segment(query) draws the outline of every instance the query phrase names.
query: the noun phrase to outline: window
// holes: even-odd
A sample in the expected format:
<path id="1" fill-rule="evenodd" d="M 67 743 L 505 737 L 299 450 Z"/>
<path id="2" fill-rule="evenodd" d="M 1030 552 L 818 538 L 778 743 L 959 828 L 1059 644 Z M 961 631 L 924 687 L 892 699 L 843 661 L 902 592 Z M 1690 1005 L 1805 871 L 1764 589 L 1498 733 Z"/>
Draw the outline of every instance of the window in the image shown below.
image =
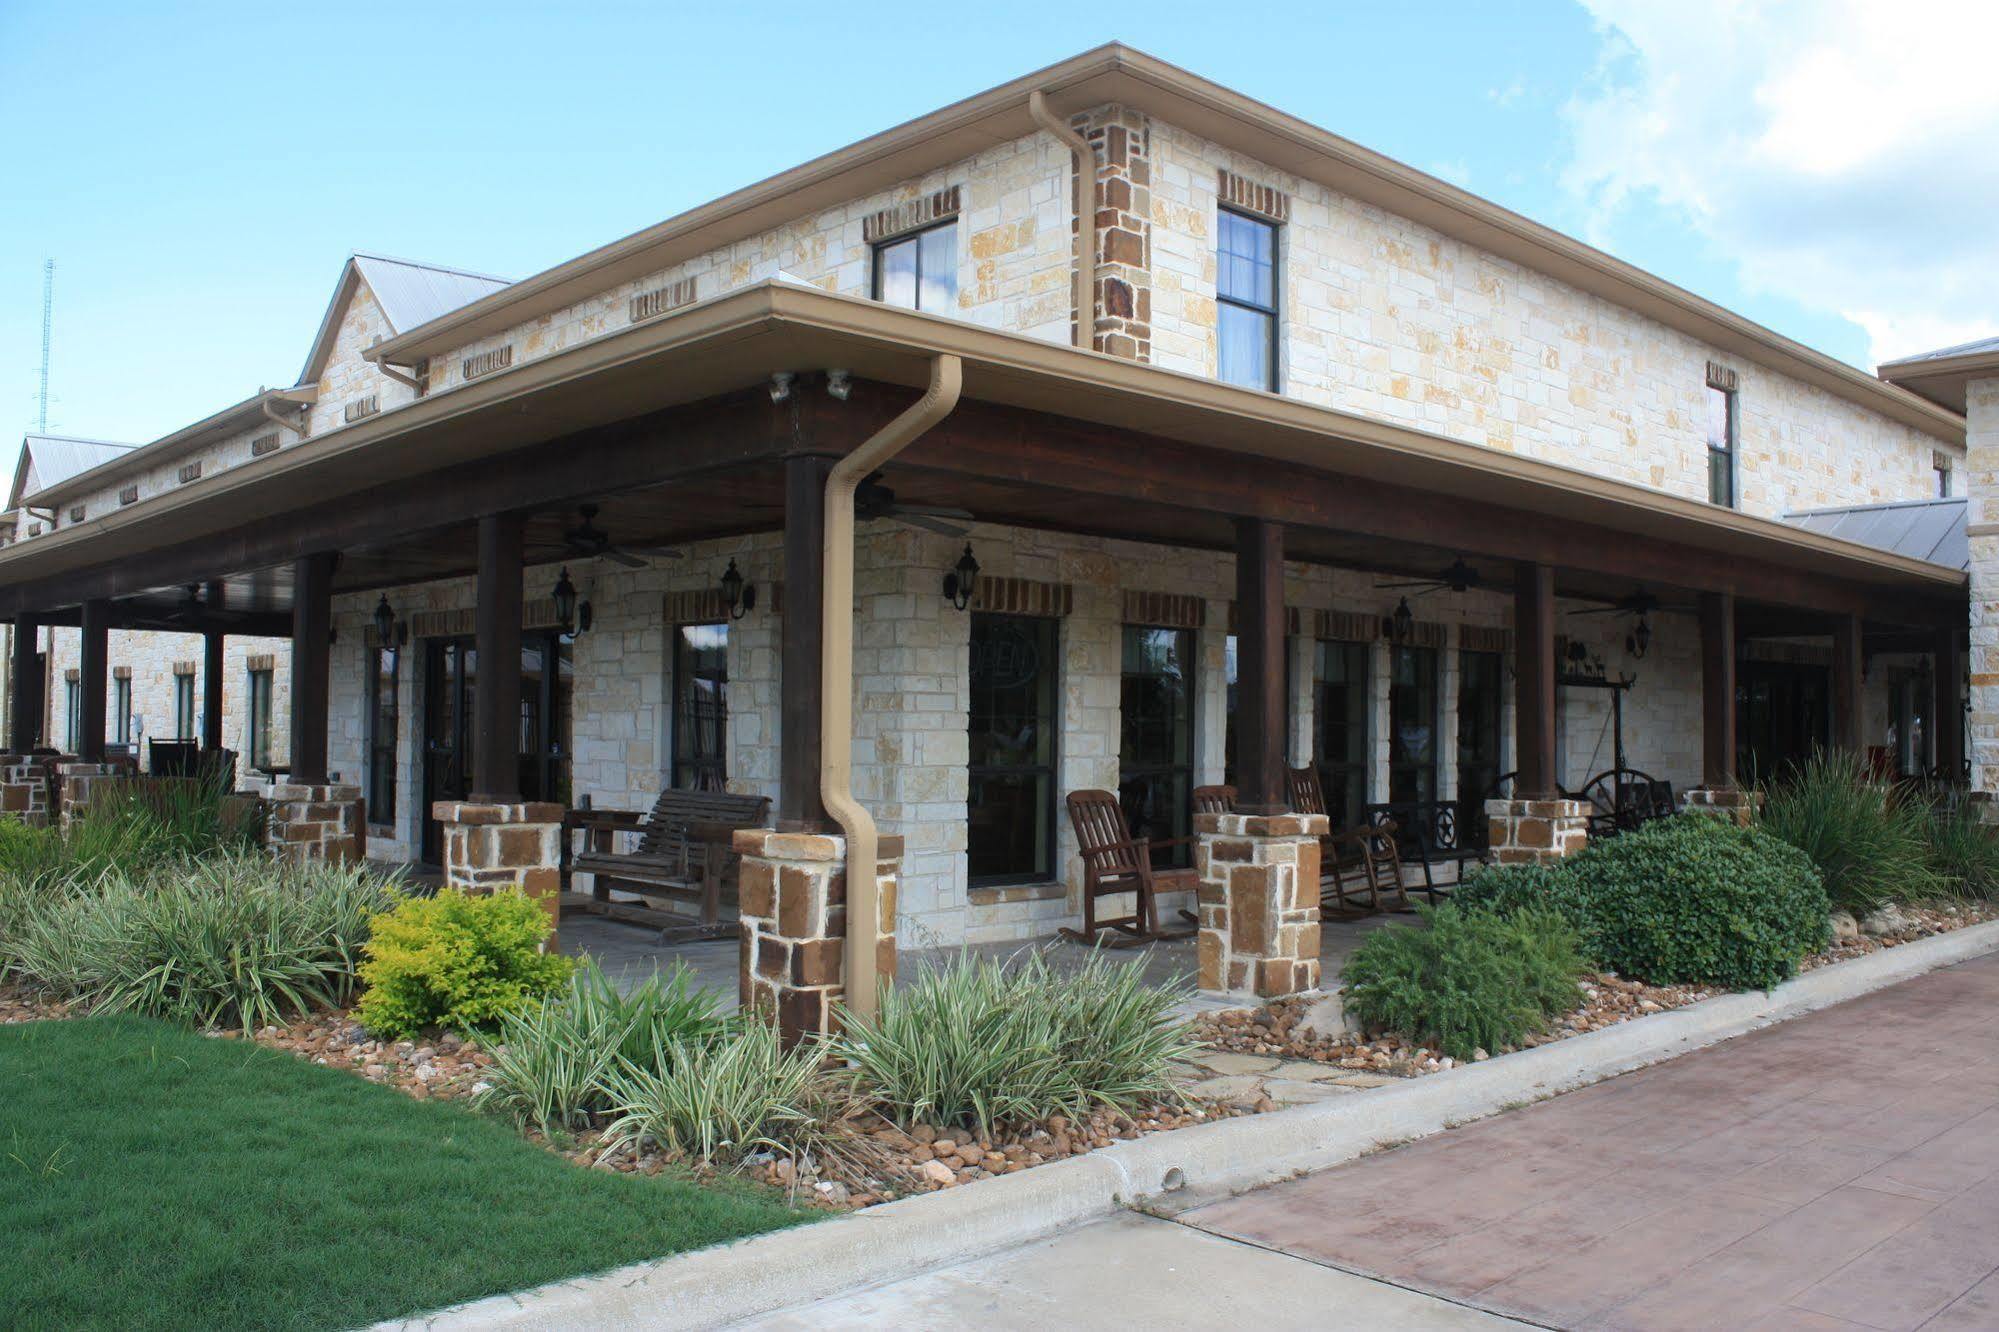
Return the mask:
<path id="1" fill-rule="evenodd" d="M 1225 639 L 1224 667 L 1225 673 L 1225 719 L 1224 784 L 1236 785 L 1239 768 L 1236 720 L 1238 705 L 1238 638 L 1232 634 Z M 1293 712 L 1292 676 L 1289 639 L 1284 644 L 1284 711 L 1287 729 L 1284 737 L 1280 739 L 1280 748 L 1287 751 Z"/>
<path id="2" fill-rule="evenodd" d="M 719 791 L 726 789 L 727 769 L 728 674 L 727 649 L 729 629 L 726 623 L 680 625 L 674 632 L 674 683 L 675 695 L 672 784 L 677 789 Z"/>
<path id="3" fill-rule="evenodd" d="M 949 312 L 956 307 L 957 275 L 956 222 L 952 221 L 875 246 L 874 299 L 896 306 L 930 312 Z"/>
<path id="4" fill-rule="evenodd" d="M 1390 699 L 1389 801 L 1394 802 L 1427 801 L 1436 799 L 1437 788 L 1438 652 L 1433 648 L 1399 645 L 1393 648 Z"/>
<path id="5" fill-rule="evenodd" d="M 1218 373 L 1224 382 L 1275 392 L 1277 388 L 1277 295 L 1275 277 L 1277 229 L 1274 224 L 1225 209 L 1219 212 L 1217 269 Z"/>
<path id="6" fill-rule="evenodd" d="M 194 739 L 198 728 L 195 707 L 195 677 L 191 674 L 177 674 L 174 678 L 174 738 L 182 741 Z"/>
<path id="7" fill-rule="evenodd" d="M 1458 767 L 1457 796 L 1469 814 L 1482 814 L 1482 801 L 1487 797 L 1500 774 L 1502 748 L 1503 678 L 1501 654 L 1494 652 L 1466 650 L 1460 653 L 1460 680 L 1457 723 Z M 1473 826 L 1482 826 L 1482 820 L 1475 820 Z"/>
<path id="8" fill-rule="evenodd" d="M 1130 626 L 1124 627 L 1121 684 L 1120 799 L 1132 836 L 1157 841 L 1187 836 L 1190 826 L 1194 739 L 1194 636 L 1191 630 Z M 1191 863 L 1184 845 L 1154 852 L 1161 865 Z"/>
<path id="9" fill-rule="evenodd" d="M 248 672 L 248 705 L 246 723 L 248 763 L 253 768 L 268 770 L 272 760 L 273 672 L 268 669 L 257 669 Z"/>
<path id="10" fill-rule="evenodd" d="M 1952 462 L 1950 456 L 1941 452 L 1933 452 L 1933 468 L 1935 472 L 1938 498 L 1949 498 L 1951 494 L 1951 484 Z"/>
<path id="11" fill-rule="evenodd" d="M 112 742 L 121 745 L 133 744 L 132 727 L 132 700 L 131 681 L 129 677 L 116 677 L 113 682 L 113 727 Z"/>
<path id="12" fill-rule="evenodd" d="M 1060 727 L 1058 672 L 1058 622 L 1051 618 L 975 613 L 971 620 L 968 737 L 968 872 L 974 886 L 1053 881 L 1056 740 Z"/>
<path id="13" fill-rule="evenodd" d="M 1361 823 L 1366 796 L 1369 738 L 1369 651 L 1367 645 L 1354 642 L 1319 641 L 1315 677 L 1315 762 L 1328 812 L 1337 827 L 1354 827 Z"/>
<path id="14" fill-rule="evenodd" d="M 396 647 L 379 646 L 371 650 L 369 670 L 368 749 L 366 808 L 369 820 L 377 825 L 393 825 L 395 819 L 397 774 L 397 740 L 399 721 L 399 680 L 400 652 Z"/>
<path id="15" fill-rule="evenodd" d="M 1736 448 L 1738 436 L 1737 392 L 1710 384 L 1707 389 L 1707 432 L 1710 501 L 1715 504 L 1732 507 L 1736 505 Z"/>
<path id="16" fill-rule="evenodd" d="M 73 756 L 81 751 L 81 711 L 82 693 L 80 680 L 71 679 L 66 681 L 66 735 L 65 752 Z"/>

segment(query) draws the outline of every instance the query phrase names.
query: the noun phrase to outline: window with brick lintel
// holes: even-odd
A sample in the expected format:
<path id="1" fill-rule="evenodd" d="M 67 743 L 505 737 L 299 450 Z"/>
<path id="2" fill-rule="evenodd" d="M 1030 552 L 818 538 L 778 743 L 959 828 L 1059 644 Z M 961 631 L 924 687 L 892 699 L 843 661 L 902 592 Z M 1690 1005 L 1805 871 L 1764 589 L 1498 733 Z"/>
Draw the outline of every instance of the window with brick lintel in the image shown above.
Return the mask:
<path id="1" fill-rule="evenodd" d="M 1279 387 L 1277 347 L 1278 299 L 1276 276 L 1278 229 L 1273 222 L 1225 207 L 1218 213 L 1217 279 L 1217 330 L 1218 376 L 1225 382 L 1273 392 Z"/>

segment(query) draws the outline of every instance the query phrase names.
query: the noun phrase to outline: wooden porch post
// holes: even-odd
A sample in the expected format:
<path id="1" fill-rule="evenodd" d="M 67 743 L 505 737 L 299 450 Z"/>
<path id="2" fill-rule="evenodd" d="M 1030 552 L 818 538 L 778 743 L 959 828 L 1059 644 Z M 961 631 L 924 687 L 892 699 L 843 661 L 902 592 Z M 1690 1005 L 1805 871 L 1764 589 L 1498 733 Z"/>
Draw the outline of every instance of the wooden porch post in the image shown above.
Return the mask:
<path id="1" fill-rule="evenodd" d="M 1703 786 L 1710 791 L 1732 790 L 1736 787 L 1735 756 L 1735 607 L 1732 593 L 1702 593 L 1699 604 L 1702 660 L 1703 714 Z"/>
<path id="2" fill-rule="evenodd" d="M 294 565 L 290 716 L 290 785 L 318 786 L 327 783 L 327 770 L 330 680 L 331 579 L 337 556 L 332 552 L 319 552 L 297 558 Z"/>
<path id="3" fill-rule="evenodd" d="M 11 661 L 9 749 L 15 754 L 26 755 L 35 747 L 40 731 L 40 712 L 37 696 L 40 679 L 37 668 L 36 651 L 39 628 L 34 616 L 23 614 L 14 619 Z"/>
<path id="4" fill-rule="evenodd" d="M 82 603 L 80 619 L 80 693 L 78 758 L 88 763 L 102 763 L 105 754 L 108 675 L 108 636 L 111 605 L 108 600 L 94 599 Z"/>
<path id="5" fill-rule="evenodd" d="M 1515 798 L 1527 800 L 1553 798 L 1559 794 L 1555 728 L 1556 678 L 1553 569 L 1545 564 L 1522 562 L 1517 566 L 1515 594 L 1515 670 L 1517 739 Z"/>
<path id="6" fill-rule="evenodd" d="M 226 653 L 226 635 L 222 629 L 211 627 L 204 630 L 204 645 L 202 682 L 203 692 L 201 742 L 204 751 L 219 751 L 223 748 L 224 698 L 224 677 Z"/>
<path id="7" fill-rule="evenodd" d="M 1284 680 L 1285 616 L 1283 598 L 1283 525 L 1266 519 L 1242 518 L 1236 522 L 1236 624 L 1238 687 L 1236 720 L 1238 812 L 1253 815 L 1280 814 L 1289 810 L 1284 780 Z"/>
<path id="8" fill-rule="evenodd" d="M 524 517 L 518 513 L 483 516 L 479 521 L 475 626 L 478 676 L 475 688 L 472 801 L 507 805 L 521 800 L 518 743 L 521 709 L 521 663 L 524 608 Z"/>
<path id="9" fill-rule="evenodd" d="M 1959 629 L 1953 627 L 1936 631 L 1933 667 L 1933 698 L 1931 704 L 1931 729 L 1934 736 L 1935 767 L 1945 780 L 1954 783 L 1964 781 L 1965 712 L 1960 692 L 1964 668 Z"/>
<path id="10" fill-rule="evenodd" d="M 821 457 L 796 456 L 785 459 L 784 548 L 784 604 L 780 632 L 780 780 L 776 827 L 781 832 L 825 832 L 832 826 L 821 800 L 821 721 L 823 701 L 821 685 L 824 515 L 824 493 L 831 462 Z"/>
<path id="11" fill-rule="evenodd" d="M 1859 616 L 1849 613 L 1839 617 L 1834 624 L 1831 679 L 1832 697 L 1832 740 L 1834 748 L 1857 752 L 1861 749 L 1861 732 L 1862 623 Z"/>

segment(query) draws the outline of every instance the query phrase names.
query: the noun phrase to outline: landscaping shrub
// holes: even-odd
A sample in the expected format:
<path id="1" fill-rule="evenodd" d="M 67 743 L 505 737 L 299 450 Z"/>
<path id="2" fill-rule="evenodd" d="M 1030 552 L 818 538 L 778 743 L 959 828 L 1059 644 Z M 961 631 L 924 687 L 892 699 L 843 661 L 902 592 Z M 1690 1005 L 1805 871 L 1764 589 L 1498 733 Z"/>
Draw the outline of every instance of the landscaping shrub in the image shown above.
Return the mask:
<path id="1" fill-rule="evenodd" d="M 1930 860 L 1944 891 L 1961 896 L 1988 900 L 1999 896 L 1999 834 L 1979 818 L 1976 806 L 1967 800 L 1940 803 L 1929 812 L 1928 832 Z"/>
<path id="2" fill-rule="evenodd" d="M 1491 867 L 1477 872 L 1454 897 L 1467 910 L 1495 912 L 1533 903 L 1559 913 L 1575 928 L 1585 957 L 1623 977 L 1656 984 L 1701 984 L 1733 989 L 1768 988 L 1793 975 L 1800 959 L 1830 943 L 1829 906 L 1818 872 L 1803 852 L 1761 831 L 1708 815 L 1684 814 L 1591 845 L 1581 853 L 1554 864 Z"/>
<path id="3" fill-rule="evenodd" d="M 1891 900 L 1918 898 L 1936 893 L 1942 882 L 1931 867 L 1931 824 L 1929 810 L 1911 794 L 1872 778 L 1858 755 L 1844 751 L 1819 751 L 1803 764 L 1764 790 L 1759 825 L 1765 832 L 1803 851 L 1818 869 L 1832 905 L 1862 917 Z"/>
<path id="4" fill-rule="evenodd" d="M 1576 1008 L 1580 1002 L 1577 979 L 1585 967 L 1574 931 L 1563 917 L 1542 907 L 1508 911 L 1468 910 L 1449 902 L 1421 910 L 1423 927 L 1390 927 L 1367 934 L 1342 971 L 1345 1008 L 1369 1031 L 1396 1032 L 1459 1059 L 1520 1044 L 1524 1038 L 1544 1028 L 1548 1019 Z"/>
<path id="5" fill-rule="evenodd" d="M 540 950 L 552 927 L 544 908 L 517 890 L 472 897 L 449 887 L 433 896 L 407 898 L 392 910 L 375 915 L 359 974 L 365 986 L 356 1014 L 371 1032 L 393 1039 L 408 1039 L 431 1025 L 463 1030 L 487 1027 L 558 989 L 570 974 L 572 960 Z"/>
<path id="6" fill-rule="evenodd" d="M 837 1052 L 852 1062 L 858 1087 L 905 1127 L 919 1122 L 989 1131 L 999 1123 L 1037 1121 L 1058 1113 L 1078 1118 L 1097 1108 L 1129 1110 L 1143 1102 L 1173 1097 L 1172 1064 L 1194 1048 L 1184 1028 L 1170 1015 L 1181 991 L 1145 984 L 1138 968 L 1116 965 L 1094 954 L 1073 974 L 1056 975 L 1039 952 L 1011 964 L 962 955 L 936 971 L 889 989 L 873 1022 L 847 1015 Z"/>
<path id="7" fill-rule="evenodd" d="M 1 947 L 13 968 L 62 996 L 103 1012 L 132 1012 L 200 1026 L 234 1026 L 246 1031 L 350 998 L 370 915 L 397 899 L 400 890 L 358 868 L 275 863 L 254 852 L 169 863 L 144 879 L 111 876 L 91 889 L 52 890 L 30 899 Z"/>
<path id="8" fill-rule="evenodd" d="M 519 1122 L 549 1133 L 576 1128 L 613 1107 L 606 1079 L 621 1061 L 641 1069 L 659 1069 L 678 1048 L 715 1039 L 732 1025 L 719 1011 L 716 992 L 697 986 L 692 970 L 681 963 L 622 994 L 592 959 L 585 959 L 565 988 L 500 1019 L 497 1049 L 478 1105 L 512 1115 Z"/>

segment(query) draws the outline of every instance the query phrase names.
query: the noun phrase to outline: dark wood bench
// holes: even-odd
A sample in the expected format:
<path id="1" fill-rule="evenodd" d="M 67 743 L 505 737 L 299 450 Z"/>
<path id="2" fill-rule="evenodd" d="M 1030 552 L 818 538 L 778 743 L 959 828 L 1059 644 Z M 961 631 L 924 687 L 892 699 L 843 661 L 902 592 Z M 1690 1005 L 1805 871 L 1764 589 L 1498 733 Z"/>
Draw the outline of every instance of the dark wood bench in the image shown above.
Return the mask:
<path id="1" fill-rule="evenodd" d="M 570 811 L 565 820 L 564 851 L 574 830 L 585 833 L 585 849 L 569 858 L 568 872 L 593 875 L 592 893 L 586 898 L 570 893 L 564 903 L 616 919 L 660 927 L 662 942 L 733 936 L 737 923 L 720 920 L 722 883 L 736 829 L 764 826 L 770 802 L 767 796 L 669 789 L 662 792 L 650 812 L 590 809 Z M 651 907 L 655 897 L 698 903 L 698 916 Z M 649 902 L 643 907 L 613 902 L 610 895 L 614 889 L 636 894 Z M 637 840 L 634 848 L 617 850 L 620 835 Z"/>
<path id="2" fill-rule="evenodd" d="M 1482 837 L 1469 836 L 1461 802 L 1446 800 L 1372 803 L 1364 807 L 1371 826 L 1395 829 L 1398 850 L 1404 863 L 1414 860 L 1420 867 L 1425 895 L 1434 903 L 1463 874 L 1466 863 L 1482 863 L 1487 859 Z M 1452 882 L 1440 889 L 1435 872 L 1445 865 L 1456 866 Z"/>

